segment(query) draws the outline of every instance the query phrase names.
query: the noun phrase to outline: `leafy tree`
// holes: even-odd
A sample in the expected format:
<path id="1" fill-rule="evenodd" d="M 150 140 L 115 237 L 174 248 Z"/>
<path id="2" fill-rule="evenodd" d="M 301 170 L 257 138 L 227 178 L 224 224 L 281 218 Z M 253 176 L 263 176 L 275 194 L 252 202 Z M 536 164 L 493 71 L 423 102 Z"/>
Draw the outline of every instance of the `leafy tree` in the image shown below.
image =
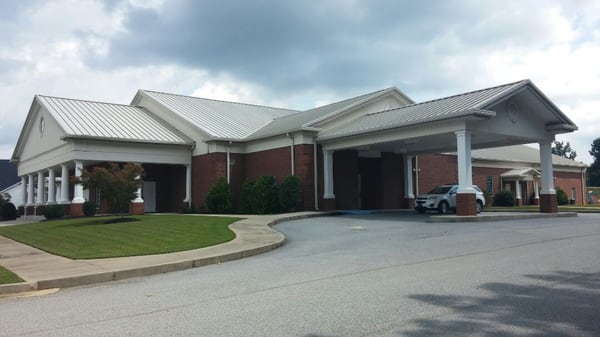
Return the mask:
<path id="1" fill-rule="evenodd" d="M 593 162 L 587 170 L 587 186 L 600 186 L 600 138 L 596 138 L 591 145 L 591 149 L 588 153 L 594 158 Z"/>
<path id="2" fill-rule="evenodd" d="M 85 189 L 94 188 L 101 191 L 100 196 L 102 200 L 106 200 L 110 210 L 122 214 L 128 213 L 130 201 L 136 197 L 135 193 L 143 184 L 141 177 L 143 173 L 143 168 L 139 165 L 128 163 L 121 165 L 114 163 L 108 163 L 106 167 L 94 167 L 89 170 L 83 169 L 80 179 L 74 179 L 74 183 L 81 183 Z"/>
<path id="3" fill-rule="evenodd" d="M 554 143 L 552 147 L 552 153 L 559 156 L 573 160 L 576 158 L 577 154 L 571 147 L 571 146 L 569 142 L 559 141 L 554 141 Z"/>

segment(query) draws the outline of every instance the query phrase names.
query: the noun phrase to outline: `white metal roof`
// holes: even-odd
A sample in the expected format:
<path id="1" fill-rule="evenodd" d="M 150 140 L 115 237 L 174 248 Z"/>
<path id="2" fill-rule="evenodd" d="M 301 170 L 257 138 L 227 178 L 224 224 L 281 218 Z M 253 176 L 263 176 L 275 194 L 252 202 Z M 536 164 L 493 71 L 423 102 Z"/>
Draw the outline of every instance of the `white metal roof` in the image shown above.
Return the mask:
<path id="1" fill-rule="evenodd" d="M 527 145 L 516 145 L 512 146 L 508 146 L 492 148 L 478 149 L 472 151 L 472 158 L 481 160 L 513 162 L 521 163 L 538 164 L 540 163 L 540 155 L 538 149 Z M 587 166 L 583 163 L 556 155 L 552 155 L 552 159 L 553 165 L 558 165 L 576 167 L 582 168 Z"/>
<path id="2" fill-rule="evenodd" d="M 534 176 L 541 176 L 541 171 L 530 167 L 528 168 L 524 168 L 512 169 L 505 172 L 501 174 L 501 177 L 510 178 L 524 178 Z"/>
<path id="3" fill-rule="evenodd" d="M 65 132 L 67 137 L 80 137 L 155 143 L 191 144 L 191 140 L 179 132 L 173 129 L 144 109 L 134 106 L 79 100 L 37 95 L 36 100 L 49 111 Z"/>
<path id="4" fill-rule="evenodd" d="M 490 117 L 496 114 L 492 111 L 484 110 L 506 95 L 513 92 L 530 83 L 529 79 L 516 82 L 452 96 L 375 113 L 371 113 L 345 125 L 322 132 L 318 138 L 321 140 L 382 130 L 448 119 L 457 117 L 477 115 L 484 117 Z"/>
<path id="5" fill-rule="evenodd" d="M 298 111 L 294 110 L 216 100 L 158 92 L 146 90 L 140 90 L 142 92 L 204 131 L 213 137 L 224 139 L 243 139 L 260 128 L 269 123 L 276 118 L 293 114 L 298 113 Z"/>
<path id="6" fill-rule="evenodd" d="M 250 139 L 257 139 L 263 137 L 279 134 L 311 127 L 321 119 L 332 117 L 342 112 L 369 101 L 373 99 L 391 92 L 395 92 L 399 93 L 412 103 L 410 98 L 394 87 L 390 88 L 384 89 L 329 104 L 311 109 L 298 113 L 282 117 L 275 119 L 271 122 L 255 132 L 248 137 Z"/>

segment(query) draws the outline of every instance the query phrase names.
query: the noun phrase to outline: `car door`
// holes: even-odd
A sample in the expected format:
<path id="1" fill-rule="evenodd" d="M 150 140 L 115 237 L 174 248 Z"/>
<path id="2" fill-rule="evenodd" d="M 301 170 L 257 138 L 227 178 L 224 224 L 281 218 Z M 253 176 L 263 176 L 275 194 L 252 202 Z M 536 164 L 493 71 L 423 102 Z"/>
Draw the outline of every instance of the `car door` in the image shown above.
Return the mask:
<path id="1" fill-rule="evenodd" d="M 459 187 L 460 186 L 454 186 L 449 190 L 448 195 L 449 207 L 452 208 L 456 208 L 456 194 Z"/>

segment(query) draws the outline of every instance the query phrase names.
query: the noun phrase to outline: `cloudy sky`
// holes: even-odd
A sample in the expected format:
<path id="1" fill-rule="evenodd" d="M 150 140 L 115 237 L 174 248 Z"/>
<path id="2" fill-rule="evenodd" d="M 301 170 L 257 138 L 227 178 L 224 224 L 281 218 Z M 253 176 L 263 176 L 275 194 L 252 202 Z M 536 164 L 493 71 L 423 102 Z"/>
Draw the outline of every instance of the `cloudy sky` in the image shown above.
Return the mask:
<path id="1" fill-rule="evenodd" d="M 290 108 L 303 109 L 395 85 L 417 102 L 529 78 L 579 126 L 579 132 L 557 138 L 570 142 L 578 154 L 577 160 L 592 163 L 588 151 L 593 140 L 600 135 L 600 1 L 570 0 L 461 1 L 341 0 L 296 1 L 274 0 L 231 1 L 141 0 L 4 0 L 0 5 L 0 158 L 10 158 L 34 95 L 40 94 L 128 104 L 139 88 Z"/>

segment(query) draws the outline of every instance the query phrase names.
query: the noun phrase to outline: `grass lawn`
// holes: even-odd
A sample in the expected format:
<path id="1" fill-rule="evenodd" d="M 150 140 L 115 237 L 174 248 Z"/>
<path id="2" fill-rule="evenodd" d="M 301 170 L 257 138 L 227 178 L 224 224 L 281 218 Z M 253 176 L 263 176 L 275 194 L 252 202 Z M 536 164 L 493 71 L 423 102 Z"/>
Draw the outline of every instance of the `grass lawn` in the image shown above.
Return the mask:
<path id="1" fill-rule="evenodd" d="M 236 236 L 227 226 L 240 218 L 181 215 L 145 215 L 132 217 L 141 221 L 106 224 L 102 222 L 116 217 L 95 217 L 54 220 L 0 228 L 0 234 L 15 240 L 38 248 L 51 253 L 74 259 L 85 259 L 157 254 L 189 250 L 214 245 L 232 240 Z"/>
<path id="2" fill-rule="evenodd" d="M 23 282 L 24 281 L 15 274 L 9 270 L 0 266 L 0 285 L 4 284 L 8 284 L 15 283 Z"/>

